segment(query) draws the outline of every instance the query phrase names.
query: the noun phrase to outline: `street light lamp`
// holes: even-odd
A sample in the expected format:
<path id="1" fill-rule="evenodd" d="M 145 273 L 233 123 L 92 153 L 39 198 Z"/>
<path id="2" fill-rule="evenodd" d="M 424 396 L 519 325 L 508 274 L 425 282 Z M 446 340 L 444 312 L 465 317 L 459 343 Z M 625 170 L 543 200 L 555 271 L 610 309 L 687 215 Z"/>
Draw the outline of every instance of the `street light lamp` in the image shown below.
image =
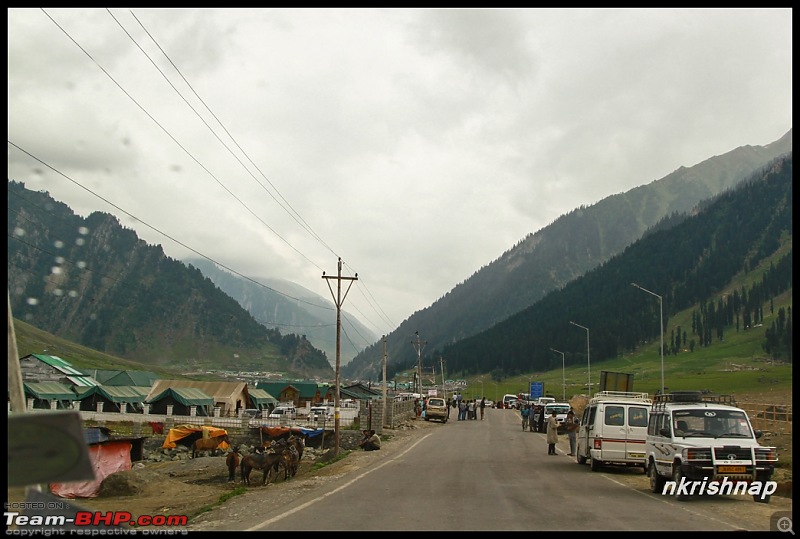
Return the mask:
<path id="1" fill-rule="evenodd" d="M 562 358 L 562 384 L 563 392 L 562 396 L 563 402 L 566 402 L 566 393 L 565 370 L 565 366 L 564 353 L 560 351 L 550 347 L 550 350 L 555 352 L 561 354 Z"/>
<path id="2" fill-rule="evenodd" d="M 587 338 L 587 364 L 588 386 L 589 395 L 591 398 L 591 379 L 590 362 L 589 353 L 590 355 L 589 338 L 589 329 L 586 327 L 578 324 L 572 321 L 569 322 L 569 323 L 576 326 L 586 330 Z"/>
<path id="3" fill-rule="evenodd" d="M 665 387 L 664 384 L 664 352 L 663 333 L 664 329 L 663 322 L 663 297 L 651 291 L 646 289 L 635 283 L 631 283 L 631 285 L 656 297 L 659 299 L 660 309 L 660 346 L 661 368 L 661 394 L 664 394 Z"/>

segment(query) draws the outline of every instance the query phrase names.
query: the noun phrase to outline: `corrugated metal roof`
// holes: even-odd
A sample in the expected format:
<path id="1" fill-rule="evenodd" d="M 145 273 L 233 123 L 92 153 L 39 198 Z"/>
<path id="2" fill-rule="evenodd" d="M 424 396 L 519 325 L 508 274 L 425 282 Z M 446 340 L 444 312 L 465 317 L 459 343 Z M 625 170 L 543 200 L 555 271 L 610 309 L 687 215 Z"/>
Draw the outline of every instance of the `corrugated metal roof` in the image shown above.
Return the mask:
<path id="1" fill-rule="evenodd" d="M 90 377 L 80 376 L 76 376 L 68 375 L 67 378 L 74 386 L 81 387 L 92 387 L 100 385 L 97 381 Z"/>
<path id="2" fill-rule="evenodd" d="M 66 374 L 78 376 L 83 376 L 83 372 L 73 367 L 71 364 L 57 356 L 53 356 L 37 354 L 30 354 L 34 357 Z"/>
<path id="3" fill-rule="evenodd" d="M 68 387 L 58 382 L 26 382 L 23 384 L 25 393 L 39 399 L 50 400 L 76 400 L 76 394 Z"/>

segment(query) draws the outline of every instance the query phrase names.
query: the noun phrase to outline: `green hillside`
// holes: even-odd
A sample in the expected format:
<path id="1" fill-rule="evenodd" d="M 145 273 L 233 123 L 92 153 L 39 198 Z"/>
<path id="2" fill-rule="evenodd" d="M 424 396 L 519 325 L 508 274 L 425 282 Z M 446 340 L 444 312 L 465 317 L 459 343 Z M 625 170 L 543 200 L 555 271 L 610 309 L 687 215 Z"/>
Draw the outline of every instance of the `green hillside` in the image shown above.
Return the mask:
<path id="1" fill-rule="evenodd" d="M 19 358 L 32 354 L 42 354 L 58 356 L 80 369 L 117 370 L 137 370 L 153 372 L 167 379 L 176 378 L 186 378 L 185 374 L 156 366 L 123 359 L 88 348 L 60 338 L 39 329 L 18 319 L 14 319 L 14 328 Z"/>
<path id="2" fill-rule="evenodd" d="M 725 328 L 724 341 L 709 346 L 664 357 L 664 377 L 666 390 L 710 390 L 717 393 L 747 393 L 792 390 L 792 363 L 772 362 L 762 348 L 765 332 L 781 307 L 790 309 L 792 305 L 792 289 L 774 298 L 772 313 L 769 305 L 765 305 L 763 326 L 746 331 L 737 331 L 732 327 Z M 467 378 L 470 387 L 462 393 L 470 397 L 480 395 L 482 386 L 486 397 L 493 400 L 507 393 L 527 392 L 531 381 L 544 381 L 545 392 L 558 398 L 562 397 L 562 376 L 566 381 L 566 398 L 579 394 L 586 394 L 587 370 L 584 364 L 555 369 L 545 372 L 531 372 L 502 380 L 493 380 L 489 373 Z M 658 339 L 620 357 L 589 365 L 595 391 L 602 371 L 634 373 L 634 390 L 653 394 L 661 389 L 661 359 Z M 793 249 L 791 238 L 786 238 L 779 249 L 750 272 L 737 275 L 717 297 L 724 296 L 760 280 L 770 266 Z M 666 328 L 691 327 L 692 312 L 699 308 L 695 306 L 675 314 L 665 321 Z"/>

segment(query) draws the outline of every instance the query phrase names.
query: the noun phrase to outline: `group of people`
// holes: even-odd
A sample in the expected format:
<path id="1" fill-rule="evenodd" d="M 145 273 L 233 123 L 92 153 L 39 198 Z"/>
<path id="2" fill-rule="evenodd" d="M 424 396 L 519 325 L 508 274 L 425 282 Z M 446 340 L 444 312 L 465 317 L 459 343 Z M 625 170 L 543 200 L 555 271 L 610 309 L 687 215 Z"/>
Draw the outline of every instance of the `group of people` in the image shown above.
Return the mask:
<path id="1" fill-rule="evenodd" d="M 471 399 L 467 400 L 463 399 L 461 393 L 454 395 L 453 400 L 447 399 L 448 411 L 450 406 L 457 410 L 458 414 L 458 420 L 478 420 L 478 411 L 480 414 L 480 419 L 483 420 L 485 412 L 486 402 L 484 397 L 479 401 L 476 399 Z"/>

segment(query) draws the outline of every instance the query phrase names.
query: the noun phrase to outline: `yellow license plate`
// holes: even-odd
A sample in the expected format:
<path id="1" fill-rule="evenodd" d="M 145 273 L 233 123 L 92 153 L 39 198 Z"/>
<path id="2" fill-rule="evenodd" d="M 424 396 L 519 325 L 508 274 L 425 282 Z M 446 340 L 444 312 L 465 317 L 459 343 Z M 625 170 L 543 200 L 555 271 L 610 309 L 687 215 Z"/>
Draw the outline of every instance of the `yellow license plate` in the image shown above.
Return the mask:
<path id="1" fill-rule="evenodd" d="M 629 456 L 632 458 L 644 458 L 644 453 L 629 453 Z"/>
<path id="2" fill-rule="evenodd" d="M 718 470 L 720 474 L 721 473 L 746 473 L 746 466 L 719 466 Z"/>

